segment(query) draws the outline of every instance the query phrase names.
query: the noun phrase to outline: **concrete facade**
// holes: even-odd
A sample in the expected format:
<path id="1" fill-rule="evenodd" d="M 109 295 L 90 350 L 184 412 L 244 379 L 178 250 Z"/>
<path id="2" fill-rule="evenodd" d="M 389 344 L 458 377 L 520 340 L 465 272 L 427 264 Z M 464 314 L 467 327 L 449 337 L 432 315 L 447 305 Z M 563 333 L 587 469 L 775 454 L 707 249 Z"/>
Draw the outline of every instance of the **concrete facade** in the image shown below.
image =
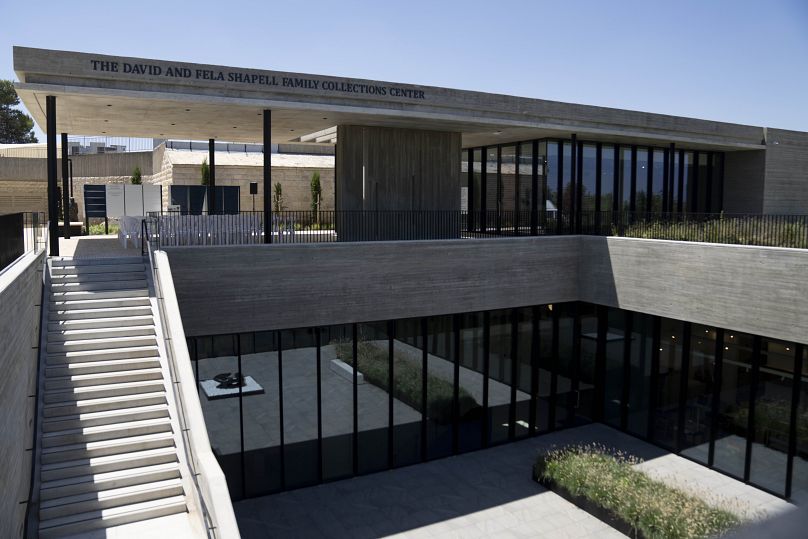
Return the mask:
<path id="1" fill-rule="evenodd" d="M 579 300 L 791 341 L 808 343 L 808 304 L 800 299 L 808 298 L 808 251 L 803 250 L 620 238 L 568 236 L 511 239 L 349 243 L 345 244 L 168 248 L 186 334 L 195 336 L 383 320 L 534 305 Z M 211 276 L 215 276 L 219 287 L 209 287 Z"/>
<path id="2" fill-rule="evenodd" d="M 763 201 L 763 212 L 777 214 L 808 214 L 808 133 L 782 130 L 768 128 L 767 133 L 767 143 L 765 173 L 765 183 Z"/>
<path id="3" fill-rule="evenodd" d="M 762 150 L 748 150 L 750 151 L 728 152 L 724 154 L 724 178 L 723 205 L 725 213 L 742 213 L 759 214 L 763 212 L 764 182 L 760 180 L 765 177 L 766 151 Z"/>
<path id="4" fill-rule="evenodd" d="M 3 485 L 4 494 L 0 500 L 0 537 L 22 537 L 26 507 L 22 501 L 28 500 L 31 476 L 32 445 L 34 434 L 34 422 L 39 344 L 40 304 L 43 283 L 42 274 L 44 250 L 37 253 L 31 252 L 0 276 L 0 342 L 0 371 L 3 375 L 0 379 L 0 430 L 0 485 Z"/>

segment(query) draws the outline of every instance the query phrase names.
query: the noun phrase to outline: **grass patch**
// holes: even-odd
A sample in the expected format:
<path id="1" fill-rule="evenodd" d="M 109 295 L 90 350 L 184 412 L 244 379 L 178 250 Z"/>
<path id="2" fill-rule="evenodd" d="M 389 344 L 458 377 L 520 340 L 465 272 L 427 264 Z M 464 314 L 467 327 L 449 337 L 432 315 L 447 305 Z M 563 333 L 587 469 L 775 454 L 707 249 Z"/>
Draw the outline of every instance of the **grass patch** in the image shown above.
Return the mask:
<path id="1" fill-rule="evenodd" d="M 808 248 L 808 224 L 804 217 L 783 216 L 763 218 L 747 217 L 740 218 L 724 217 L 703 221 L 689 220 L 674 222 L 653 219 L 625 224 L 621 234 L 618 225 L 612 225 L 612 235 L 621 235 L 626 237 L 685 241 L 708 242 L 730 244 L 768 246 L 795 248 Z"/>
<path id="2" fill-rule="evenodd" d="M 90 223 L 88 231 L 87 230 L 88 235 L 105 235 L 105 230 L 104 223 L 103 222 L 91 224 Z M 118 223 L 110 222 L 108 226 L 108 234 L 118 234 L 120 228 Z"/>
<path id="3" fill-rule="evenodd" d="M 422 389 L 422 372 L 421 363 L 394 352 L 393 373 L 394 371 L 393 396 L 419 412 L 423 412 Z M 381 347 L 366 341 L 360 341 L 357 345 L 358 369 L 363 375 L 365 380 L 389 393 L 388 351 L 386 347 Z M 452 419 L 453 383 L 431 374 L 427 374 L 427 393 L 426 412 L 427 418 L 441 424 L 449 424 Z M 471 394 L 461 387 L 458 394 L 459 414 L 461 418 L 467 415 L 480 412 L 480 406 Z M 352 342 L 334 342 L 338 358 L 353 366 Z"/>
<path id="4" fill-rule="evenodd" d="M 647 538 L 674 539 L 704 538 L 721 535 L 741 523 L 741 519 L 729 511 L 711 506 L 701 499 L 654 480 L 632 466 L 640 460 L 620 453 L 613 454 L 603 448 L 595 446 L 575 446 L 552 451 L 537 460 L 535 472 L 538 479 L 552 482 L 576 496 L 584 497 L 610 512 Z"/>

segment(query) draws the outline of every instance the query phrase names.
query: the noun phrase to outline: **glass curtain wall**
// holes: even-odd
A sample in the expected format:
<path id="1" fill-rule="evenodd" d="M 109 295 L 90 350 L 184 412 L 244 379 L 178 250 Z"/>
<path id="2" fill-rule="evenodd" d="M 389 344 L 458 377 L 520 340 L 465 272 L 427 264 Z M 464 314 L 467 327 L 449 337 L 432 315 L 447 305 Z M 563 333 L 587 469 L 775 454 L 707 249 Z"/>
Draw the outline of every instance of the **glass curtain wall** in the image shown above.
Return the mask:
<path id="1" fill-rule="evenodd" d="M 617 209 L 615 205 L 614 180 L 615 182 L 615 147 L 611 145 L 603 145 L 601 149 L 601 171 L 600 194 L 600 212 L 610 212 Z"/>
<path id="2" fill-rule="evenodd" d="M 596 419 L 783 497 L 808 495 L 808 435 L 808 361 L 804 346 L 723 329 L 583 303 L 567 303 L 410 319 L 193 338 L 188 339 L 211 446 L 227 478 L 232 497 L 237 500 L 427 461 L 507 442 Z"/>

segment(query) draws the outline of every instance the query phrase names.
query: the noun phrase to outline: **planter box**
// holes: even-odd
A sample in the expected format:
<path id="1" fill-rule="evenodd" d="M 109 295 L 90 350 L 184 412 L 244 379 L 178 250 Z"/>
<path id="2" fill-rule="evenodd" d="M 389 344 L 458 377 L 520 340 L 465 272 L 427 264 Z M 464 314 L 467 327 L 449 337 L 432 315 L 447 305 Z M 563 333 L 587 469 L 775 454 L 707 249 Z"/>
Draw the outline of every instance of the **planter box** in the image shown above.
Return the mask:
<path id="1" fill-rule="evenodd" d="M 347 363 L 337 358 L 332 360 L 331 359 L 330 367 L 331 371 L 343 378 L 353 383 L 353 367 Z M 357 372 L 357 384 L 359 385 L 364 384 L 364 377 L 361 372 Z"/>
<path id="2" fill-rule="evenodd" d="M 538 473 L 538 469 L 535 464 L 532 471 L 533 479 L 543 486 L 606 524 L 627 536 L 637 539 L 647 539 L 645 535 L 635 528 L 629 523 L 613 513 L 612 511 L 599 505 L 585 497 L 572 494 L 565 488 L 560 486 L 553 481 L 540 478 Z"/>

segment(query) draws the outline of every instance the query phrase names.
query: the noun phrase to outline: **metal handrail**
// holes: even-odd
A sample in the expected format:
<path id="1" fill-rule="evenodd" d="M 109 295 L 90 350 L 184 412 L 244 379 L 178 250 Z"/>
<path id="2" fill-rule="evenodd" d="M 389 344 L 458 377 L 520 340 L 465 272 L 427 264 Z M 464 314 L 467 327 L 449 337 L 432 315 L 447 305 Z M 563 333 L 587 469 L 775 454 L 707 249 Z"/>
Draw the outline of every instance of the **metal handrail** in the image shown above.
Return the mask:
<path id="1" fill-rule="evenodd" d="M 184 450 L 202 517 L 205 525 L 207 536 L 211 538 L 238 538 L 239 534 L 223 474 L 219 468 L 220 481 L 225 485 L 223 491 L 227 498 L 226 507 L 221 507 L 223 500 L 207 500 L 199 478 L 204 475 L 200 470 L 199 457 L 196 453 L 191 435 L 192 430 L 186 408 L 187 404 L 182 397 L 182 376 L 179 371 L 178 355 L 174 343 L 179 335 L 171 336 L 174 331 L 182 333 L 182 343 L 184 343 L 184 333 L 181 328 L 171 328 L 168 322 L 169 316 L 167 312 L 163 286 L 152 246 L 147 218 L 142 220 L 142 249 L 148 256 L 164 344 L 167 356 L 167 360 L 174 389 L 173 393 L 178 415 Z M 211 504 L 227 511 L 228 515 L 221 515 L 217 512 L 212 511 Z M 198 428 L 205 429 L 204 421 Z M 226 523 L 220 523 L 220 519 L 227 519 Z M 207 440 L 206 431 L 203 439 Z"/>

